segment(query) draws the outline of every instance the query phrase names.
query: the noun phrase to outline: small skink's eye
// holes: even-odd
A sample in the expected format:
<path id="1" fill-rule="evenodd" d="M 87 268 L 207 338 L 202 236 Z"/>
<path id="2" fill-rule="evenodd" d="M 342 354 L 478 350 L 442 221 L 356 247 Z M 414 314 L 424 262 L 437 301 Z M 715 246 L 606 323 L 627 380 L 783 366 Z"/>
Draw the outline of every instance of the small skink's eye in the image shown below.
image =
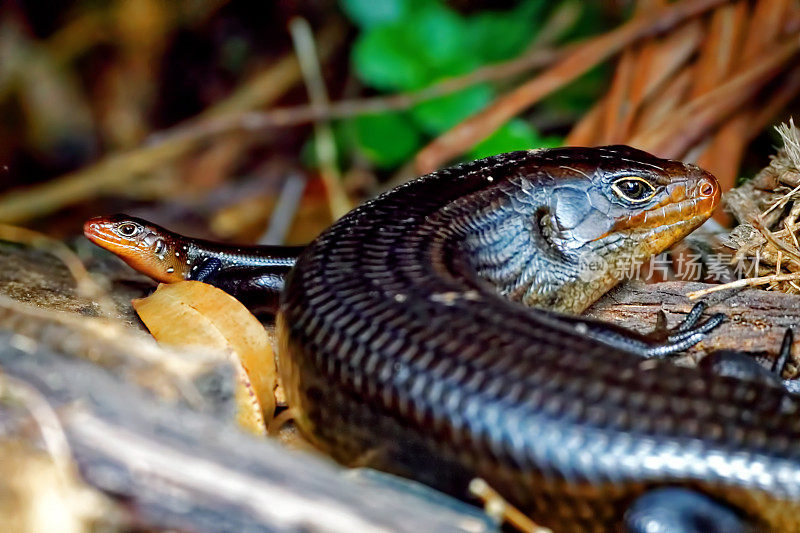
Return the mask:
<path id="1" fill-rule="evenodd" d="M 652 198 L 656 194 L 656 189 L 648 182 L 642 178 L 634 177 L 626 177 L 616 180 L 612 185 L 612 190 L 619 196 L 625 200 L 636 203 L 644 202 Z"/>
<path id="2" fill-rule="evenodd" d="M 123 223 L 117 227 L 117 232 L 123 237 L 132 237 L 139 232 L 139 225 L 132 223 Z"/>

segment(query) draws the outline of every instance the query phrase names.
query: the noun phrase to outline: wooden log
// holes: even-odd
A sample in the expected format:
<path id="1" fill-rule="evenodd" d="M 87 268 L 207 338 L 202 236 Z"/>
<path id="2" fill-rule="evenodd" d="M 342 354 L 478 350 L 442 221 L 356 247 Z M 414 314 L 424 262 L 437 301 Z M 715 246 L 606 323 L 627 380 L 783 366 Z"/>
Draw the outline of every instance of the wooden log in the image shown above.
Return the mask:
<path id="1" fill-rule="evenodd" d="M 418 485 L 369 475 L 356 475 L 318 456 L 290 451 L 274 441 L 248 435 L 229 422 L 176 404 L 155 401 L 139 388 L 88 362 L 59 355 L 33 340 L 24 340 L 20 334 L 0 331 L 0 366 L 5 374 L 33 388 L 52 407 L 83 479 L 89 484 L 123 501 L 131 513 L 132 527 L 150 530 L 216 531 L 396 531 L 414 533 L 421 531 L 465 531 L 476 532 L 496 530 L 496 526 L 479 510 Z"/>
<path id="2" fill-rule="evenodd" d="M 727 349 L 761 352 L 774 356 L 777 352 L 786 329 L 800 325 L 800 296 L 756 289 L 722 291 L 710 294 L 704 300 L 709 306 L 705 314 L 722 313 L 728 318 L 702 341 L 686 352 L 691 363 L 714 350 Z M 696 302 L 686 297 L 687 293 L 712 286 L 707 284 L 690 282 L 666 282 L 651 284 L 632 282 L 621 285 L 606 295 L 586 312 L 590 316 L 644 333 L 649 332 L 656 322 L 658 310 L 664 310 L 670 327 L 677 325 Z M 789 372 L 796 373 L 798 356 L 794 355 L 789 366 Z M 792 353 L 797 354 L 800 335 L 796 335 Z"/>

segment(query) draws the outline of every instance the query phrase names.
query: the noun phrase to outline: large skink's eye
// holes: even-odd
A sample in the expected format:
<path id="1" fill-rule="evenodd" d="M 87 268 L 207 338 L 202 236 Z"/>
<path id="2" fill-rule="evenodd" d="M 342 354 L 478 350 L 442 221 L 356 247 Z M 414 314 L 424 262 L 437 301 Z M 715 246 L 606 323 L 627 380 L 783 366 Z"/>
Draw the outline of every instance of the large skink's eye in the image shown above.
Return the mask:
<path id="1" fill-rule="evenodd" d="M 131 223 L 123 223 L 117 227 L 117 231 L 120 236 L 125 237 L 132 237 L 138 233 L 140 228 L 137 224 Z"/>
<path id="2" fill-rule="evenodd" d="M 652 198 L 655 194 L 656 190 L 650 183 L 643 179 L 638 177 L 626 177 L 615 180 L 612 185 L 612 190 L 623 199 L 635 203 L 642 203 Z"/>

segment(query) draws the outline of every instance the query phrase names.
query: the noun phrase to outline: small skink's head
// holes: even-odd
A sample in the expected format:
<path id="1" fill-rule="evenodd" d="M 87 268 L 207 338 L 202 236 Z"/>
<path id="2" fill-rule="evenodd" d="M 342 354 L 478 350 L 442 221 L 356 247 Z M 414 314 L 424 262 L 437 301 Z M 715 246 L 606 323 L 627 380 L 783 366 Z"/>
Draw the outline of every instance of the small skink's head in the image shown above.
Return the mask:
<path id="1" fill-rule="evenodd" d="M 174 282 L 186 279 L 189 271 L 188 257 L 180 236 L 156 225 L 141 219 L 122 214 L 95 217 L 84 223 L 84 233 L 87 238 L 97 245 L 114 253 L 135 269 L 160 282 Z"/>
<path id="2" fill-rule="evenodd" d="M 721 193 L 719 185 L 712 175 L 694 165 L 658 158 L 648 153 L 624 145 L 581 149 L 555 149 L 544 154 L 548 176 L 546 188 L 549 192 L 539 212 L 539 224 L 542 234 L 565 260 L 580 269 L 579 287 L 570 294 L 559 294 L 563 310 L 579 311 L 621 279 L 635 273 L 636 265 L 651 256 L 661 252 L 684 237 L 708 219 L 720 201 Z"/>

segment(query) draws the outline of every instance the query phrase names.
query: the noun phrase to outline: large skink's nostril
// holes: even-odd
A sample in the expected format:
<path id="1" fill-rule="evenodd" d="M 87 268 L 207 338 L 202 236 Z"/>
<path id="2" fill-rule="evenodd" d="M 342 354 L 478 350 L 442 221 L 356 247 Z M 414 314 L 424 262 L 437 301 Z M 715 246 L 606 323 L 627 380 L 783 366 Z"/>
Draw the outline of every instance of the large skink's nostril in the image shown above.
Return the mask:
<path id="1" fill-rule="evenodd" d="M 698 185 L 698 190 L 701 196 L 710 197 L 714 195 L 716 191 L 716 185 L 710 180 L 703 178 Z"/>

